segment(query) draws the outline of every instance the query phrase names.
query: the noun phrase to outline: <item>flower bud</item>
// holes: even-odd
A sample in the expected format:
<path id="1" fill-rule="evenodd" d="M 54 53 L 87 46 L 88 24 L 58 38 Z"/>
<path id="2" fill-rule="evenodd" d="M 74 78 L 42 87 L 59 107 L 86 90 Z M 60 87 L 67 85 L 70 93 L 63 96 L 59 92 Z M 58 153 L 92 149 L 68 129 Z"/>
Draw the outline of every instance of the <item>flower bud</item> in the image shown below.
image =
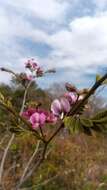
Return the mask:
<path id="1" fill-rule="evenodd" d="M 74 85 L 67 83 L 65 85 L 66 90 L 70 92 L 77 92 L 78 91 L 76 87 Z"/>

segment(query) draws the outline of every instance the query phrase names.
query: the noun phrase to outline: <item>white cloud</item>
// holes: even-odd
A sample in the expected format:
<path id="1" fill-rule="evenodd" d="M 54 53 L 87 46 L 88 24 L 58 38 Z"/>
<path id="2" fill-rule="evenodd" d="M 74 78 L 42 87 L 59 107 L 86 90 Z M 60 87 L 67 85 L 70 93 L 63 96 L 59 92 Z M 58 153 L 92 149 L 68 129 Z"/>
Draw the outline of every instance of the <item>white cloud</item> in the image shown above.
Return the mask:
<path id="1" fill-rule="evenodd" d="M 50 34 L 44 30 L 36 28 L 32 23 L 24 14 L 33 15 L 38 18 L 43 20 L 44 23 L 48 23 L 50 20 L 48 27 L 51 27 L 53 23 L 55 23 L 59 21 L 63 22 L 63 18 L 67 18 L 65 16 L 69 5 L 73 2 L 79 2 L 79 0 L 44 0 L 33 0 L 29 1 L 21 0 L 6 0 L 7 4 L 9 4 L 15 8 L 13 9 L 23 12 L 23 14 L 10 14 L 4 6 L 0 8 L 0 45 L 1 59 L 2 61 L 0 65 L 9 66 L 18 70 L 22 70 L 23 68 L 21 64 L 25 58 L 23 55 L 23 51 L 21 44 L 17 43 L 17 38 L 22 39 L 29 39 L 35 42 L 41 42 L 50 46 L 52 49 L 51 53 L 45 58 L 39 58 L 35 51 L 35 56 L 39 62 L 40 62 L 44 65 L 51 67 L 66 67 L 71 68 L 74 73 L 72 76 L 76 78 L 77 73 L 80 79 L 84 73 L 87 73 L 87 69 L 90 73 L 95 71 L 98 66 L 102 65 L 106 65 L 107 59 L 107 12 L 103 12 L 101 9 L 101 12 L 96 11 L 96 14 L 92 16 L 87 15 L 82 17 L 75 18 L 67 23 L 66 25 L 55 32 Z M 33 55 L 25 52 L 26 58 Z M 102 5 L 104 6 L 107 1 L 103 1 Z M 96 1 L 97 8 L 99 6 L 97 0 Z M 1 75 L 0 80 L 3 80 Z"/>
<path id="2" fill-rule="evenodd" d="M 41 19 L 46 20 L 53 20 L 58 19 L 59 16 L 60 20 L 67 9 L 68 8 L 68 4 L 67 1 L 63 0 L 65 1 L 53 0 L 32 0 L 28 1 L 24 0 L 8 0 L 5 2 L 13 6 L 17 9 L 20 9 L 20 11 L 26 11 L 26 14 L 31 14 Z"/>
<path id="3" fill-rule="evenodd" d="M 53 57 L 53 60 L 57 61 L 56 67 L 59 63 L 59 67 L 61 66 L 65 67 L 66 66 L 73 67 L 71 66 L 84 68 L 86 67 L 94 64 L 96 66 L 103 64 L 106 64 L 107 58 L 107 15 L 105 14 L 106 15 L 102 15 L 91 17 L 93 16 L 87 16 L 79 18 L 74 19 L 69 25 L 69 29 L 62 30 L 51 36 L 50 35 L 49 43 L 54 49 L 54 50 L 51 55 L 51 60 Z"/>

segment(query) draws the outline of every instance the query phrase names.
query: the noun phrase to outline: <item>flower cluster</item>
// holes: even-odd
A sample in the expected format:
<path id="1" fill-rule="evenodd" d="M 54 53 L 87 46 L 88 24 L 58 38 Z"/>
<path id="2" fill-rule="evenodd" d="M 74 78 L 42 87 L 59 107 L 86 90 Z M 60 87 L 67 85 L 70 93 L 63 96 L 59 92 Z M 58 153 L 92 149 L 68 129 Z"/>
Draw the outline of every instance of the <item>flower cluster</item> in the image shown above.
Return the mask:
<path id="1" fill-rule="evenodd" d="M 77 94 L 72 92 L 68 92 L 64 94 L 64 96 L 59 99 L 55 99 L 52 103 L 51 106 L 51 110 L 54 115 L 61 118 L 61 116 L 62 118 L 64 114 L 68 113 L 75 103 L 76 103 L 77 99 Z"/>
<path id="2" fill-rule="evenodd" d="M 43 72 L 42 68 L 38 66 L 38 65 L 35 61 L 34 59 L 31 59 L 26 62 L 25 63 L 25 68 L 29 69 L 32 74 L 36 77 L 40 77 L 43 76 Z"/>
<path id="3" fill-rule="evenodd" d="M 26 118 L 32 125 L 33 130 L 34 129 L 38 129 L 36 128 L 42 127 L 47 123 L 55 124 L 57 122 L 57 118 L 52 112 L 48 112 L 38 108 L 29 108 L 24 112 L 23 111 L 22 116 Z"/>
<path id="4" fill-rule="evenodd" d="M 73 86 L 67 84 L 68 92 L 67 92 L 62 96 L 58 99 L 53 100 L 53 101 L 51 105 L 51 111 L 49 112 L 46 111 L 38 108 L 28 108 L 27 111 L 23 112 L 22 116 L 23 115 L 32 125 L 33 130 L 34 129 L 37 129 L 38 127 L 42 127 L 47 123 L 51 123 L 55 124 L 58 120 L 63 119 L 66 114 L 68 114 L 75 104 L 80 101 L 84 98 L 84 94 L 80 93 L 80 96 L 78 93 L 76 88 L 72 87 Z"/>

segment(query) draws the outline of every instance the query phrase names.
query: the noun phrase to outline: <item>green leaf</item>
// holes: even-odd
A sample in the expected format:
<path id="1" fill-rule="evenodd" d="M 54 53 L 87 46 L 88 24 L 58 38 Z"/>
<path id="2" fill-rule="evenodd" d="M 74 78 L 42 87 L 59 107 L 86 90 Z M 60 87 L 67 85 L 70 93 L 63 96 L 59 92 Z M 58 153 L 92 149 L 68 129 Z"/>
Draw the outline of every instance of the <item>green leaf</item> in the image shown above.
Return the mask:
<path id="1" fill-rule="evenodd" d="M 93 123 L 91 119 L 87 119 L 83 117 L 81 117 L 80 120 L 81 124 L 86 127 L 92 127 L 93 125 Z"/>
<path id="2" fill-rule="evenodd" d="M 13 143 L 10 147 L 10 148 L 12 151 L 16 151 L 20 148 L 19 147 L 17 144 Z"/>
<path id="3" fill-rule="evenodd" d="M 93 120 L 94 124 L 95 123 L 103 124 L 103 123 L 107 124 L 107 117 L 105 117 L 97 120 Z"/>
<path id="4" fill-rule="evenodd" d="M 93 124 L 92 120 L 90 119 L 88 119 L 82 116 L 81 118 L 80 116 L 80 122 L 83 130 L 82 130 L 86 135 L 91 136 L 92 135 L 92 131 L 91 131 Z"/>
<path id="5" fill-rule="evenodd" d="M 92 129 L 97 132 L 103 133 L 106 132 L 106 127 L 103 125 L 99 124 L 95 124 Z"/>
<path id="6" fill-rule="evenodd" d="M 65 127 L 67 127 L 69 130 L 71 134 L 77 133 L 81 130 L 81 126 L 79 118 L 72 117 L 68 116 L 70 117 L 65 117 L 64 121 Z"/>
<path id="7" fill-rule="evenodd" d="M 73 133 L 73 128 L 75 124 L 75 118 L 73 117 L 65 117 L 64 119 L 64 123 L 65 127 L 69 129 L 70 133 Z"/>
<path id="8" fill-rule="evenodd" d="M 101 133 L 107 133 L 107 113 L 106 115 L 107 110 L 105 111 L 104 111 L 98 114 L 97 117 L 95 117 L 96 118 L 98 117 L 99 118 L 101 119 L 92 119 L 93 118 L 88 119 L 83 116 L 77 117 L 70 117 L 70 116 L 65 118 L 64 120 L 65 128 L 66 126 L 69 130 L 71 134 L 77 134 L 78 132 L 82 132 L 86 134 L 87 135 L 92 135 L 93 133 L 93 131 Z"/>
<path id="9" fill-rule="evenodd" d="M 23 132 L 18 128 L 16 127 L 12 127 L 8 130 L 10 130 L 10 132 L 19 134 L 19 133 Z"/>
<path id="10" fill-rule="evenodd" d="M 6 103 L 8 107 L 12 107 L 12 104 L 10 100 L 6 100 L 8 101 Z"/>
<path id="11" fill-rule="evenodd" d="M 107 110 L 103 110 L 105 111 L 100 111 L 99 113 L 95 114 L 95 116 L 90 119 L 94 120 L 99 120 L 105 117 L 107 117 Z"/>
<path id="12" fill-rule="evenodd" d="M 4 97 L 2 93 L 0 91 L 0 100 L 3 101 L 4 101 Z"/>
<path id="13" fill-rule="evenodd" d="M 82 128 L 80 127 L 82 127 L 80 121 L 80 119 L 78 118 L 76 118 L 74 128 L 74 133 L 76 134 L 80 132 Z"/>

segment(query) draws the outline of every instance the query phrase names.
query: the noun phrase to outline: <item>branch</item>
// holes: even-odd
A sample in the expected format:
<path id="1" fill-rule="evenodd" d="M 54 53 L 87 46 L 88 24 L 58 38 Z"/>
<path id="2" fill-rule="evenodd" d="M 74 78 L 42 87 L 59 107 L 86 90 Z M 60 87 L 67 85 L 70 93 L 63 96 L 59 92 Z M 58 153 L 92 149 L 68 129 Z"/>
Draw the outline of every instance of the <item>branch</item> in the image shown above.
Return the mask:
<path id="1" fill-rule="evenodd" d="M 16 73 L 9 69 L 2 67 L 1 66 L 0 70 L 4 72 L 7 72 L 13 75 L 17 78 L 18 77 Z"/>
<path id="2" fill-rule="evenodd" d="M 49 139 L 47 142 L 49 144 L 53 139 L 59 132 L 63 127 L 64 129 L 64 124 L 63 122 L 60 126 L 53 134 Z"/>

